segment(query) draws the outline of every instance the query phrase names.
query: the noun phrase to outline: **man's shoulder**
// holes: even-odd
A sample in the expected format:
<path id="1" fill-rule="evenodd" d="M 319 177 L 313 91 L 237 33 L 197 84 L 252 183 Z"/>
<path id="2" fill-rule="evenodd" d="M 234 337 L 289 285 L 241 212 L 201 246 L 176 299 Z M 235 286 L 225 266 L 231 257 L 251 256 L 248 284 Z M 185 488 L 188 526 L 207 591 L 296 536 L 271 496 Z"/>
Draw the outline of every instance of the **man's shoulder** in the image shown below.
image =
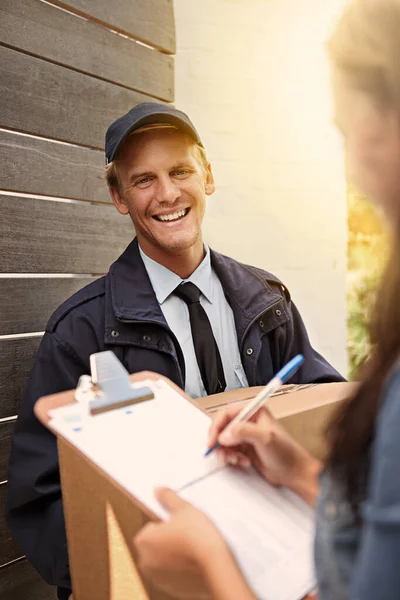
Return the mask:
<path id="1" fill-rule="evenodd" d="M 212 251 L 213 260 L 218 266 L 220 268 L 226 269 L 241 278 L 246 282 L 253 278 L 255 280 L 264 283 L 274 291 L 277 290 L 284 295 L 288 302 L 290 299 L 290 293 L 288 289 L 281 279 L 280 279 L 272 273 L 261 268 L 241 262 L 233 258 L 214 251 Z"/>
<path id="2" fill-rule="evenodd" d="M 289 293 L 281 279 L 277 277 L 277 276 L 270 272 L 255 266 L 241 263 L 243 267 L 247 269 L 255 275 L 255 276 L 260 277 L 265 280 L 272 285 L 280 287 L 282 291 Z"/>
<path id="3" fill-rule="evenodd" d="M 106 276 L 103 276 L 80 289 L 61 304 L 55 311 L 50 318 L 46 327 L 46 331 L 51 333 L 54 332 L 58 325 L 67 317 L 76 316 L 84 312 L 89 315 L 92 309 L 96 313 L 95 305 L 103 301 L 105 294 L 105 284 Z M 96 318 L 95 313 L 92 317 Z"/>

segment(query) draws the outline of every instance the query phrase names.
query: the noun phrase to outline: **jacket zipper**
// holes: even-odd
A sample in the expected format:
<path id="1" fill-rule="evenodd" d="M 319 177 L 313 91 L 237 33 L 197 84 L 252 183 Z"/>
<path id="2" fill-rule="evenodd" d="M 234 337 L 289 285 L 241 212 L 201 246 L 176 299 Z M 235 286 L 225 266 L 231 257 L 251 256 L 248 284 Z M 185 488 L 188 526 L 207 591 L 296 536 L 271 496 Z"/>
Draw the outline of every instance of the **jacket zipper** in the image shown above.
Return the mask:
<path id="1" fill-rule="evenodd" d="M 163 324 L 158 322 L 150 321 L 139 321 L 131 320 L 127 319 L 117 318 L 120 322 L 124 323 L 135 324 L 143 324 L 156 325 L 167 331 L 173 340 L 177 351 L 178 357 L 178 361 L 176 361 L 175 357 L 164 350 L 159 350 L 162 352 L 172 357 L 175 362 L 177 367 L 182 389 L 184 389 L 184 381 L 180 359 L 182 360 L 182 364 L 185 368 L 184 356 L 178 341 L 175 335 L 170 328 Z M 186 378 L 186 372 L 185 375 Z"/>

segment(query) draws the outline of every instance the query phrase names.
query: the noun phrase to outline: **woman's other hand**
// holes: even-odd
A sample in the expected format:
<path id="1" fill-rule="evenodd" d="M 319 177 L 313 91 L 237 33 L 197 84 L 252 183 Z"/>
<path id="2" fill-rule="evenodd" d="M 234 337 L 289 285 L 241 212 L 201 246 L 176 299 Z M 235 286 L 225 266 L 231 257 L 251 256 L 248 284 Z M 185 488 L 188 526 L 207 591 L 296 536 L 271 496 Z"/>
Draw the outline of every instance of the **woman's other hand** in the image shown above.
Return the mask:
<path id="1" fill-rule="evenodd" d="M 139 567 L 144 576 L 156 587 L 170 594 L 180 598 L 210 598 L 203 577 L 203 566 L 217 554 L 230 553 L 227 545 L 216 527 L 203 513 L 179 497 L 174 491 L 165 488 L 157 490 L 156 495 L 161 504 L 170 512 L 170 519 L 164 522 L 147 524 L 139 533 L 134 541 L 139 557 Z"/>

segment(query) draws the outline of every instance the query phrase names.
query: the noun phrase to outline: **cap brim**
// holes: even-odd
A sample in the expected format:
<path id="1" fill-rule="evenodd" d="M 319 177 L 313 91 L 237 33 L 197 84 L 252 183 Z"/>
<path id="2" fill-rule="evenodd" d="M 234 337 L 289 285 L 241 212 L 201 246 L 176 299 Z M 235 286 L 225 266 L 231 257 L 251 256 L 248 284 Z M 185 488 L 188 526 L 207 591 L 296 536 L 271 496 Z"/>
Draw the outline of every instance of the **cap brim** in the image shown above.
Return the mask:
<path id="1" fill-rule="evenodd" d="M 147 115 L 139 119 L 129 128 L 127 130 L 118 142 L 108 162 L 112 162 L 116 157 L 126 139 L 135 131 L 147 125 L 160 124 L 167 124 L 175 127 L 179 130 L 184 132 L 192 139 L 202 147 L 202 144 L 196 132 L 184 121 L 177 116 L 162 112 L 158 113 L 152 113 L 151 115 Z"/>

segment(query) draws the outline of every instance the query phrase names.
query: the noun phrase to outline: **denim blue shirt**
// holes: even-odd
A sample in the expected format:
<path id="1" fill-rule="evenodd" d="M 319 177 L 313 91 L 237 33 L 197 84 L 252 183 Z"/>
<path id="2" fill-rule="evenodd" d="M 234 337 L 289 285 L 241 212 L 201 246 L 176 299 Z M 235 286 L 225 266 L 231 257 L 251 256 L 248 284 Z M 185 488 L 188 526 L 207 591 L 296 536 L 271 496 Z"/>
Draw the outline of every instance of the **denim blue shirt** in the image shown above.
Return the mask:
<path id="1" fill-rule="evenodd" d="M 189 278 L 182 280 L 178 275 L 151 259 L 138 247 L 155 294 L 165 318 L 170 328 L 175 335 L 180 345 L 184 356 L 186 372 L 185 390 L 190 396 L 195 398 L 207 395 L 202 381 L 195 354 L 187 304 L 177 296 L 172 293 L 182 281 L 191 282 L 197 286 L 201 293 L 200 302 L 208 316 L 221 357 L 227 386 L 226 390 L 234 389 L 240 387 L 247 387 L 248 383 L 241 361 L 240 356 L 233 312 L 227 301 L 220 281 L 211 265 L 209 248 L 205 245 L 205 256 L 202 262 Z"/>
<path id="2" fill-rule="evenodd" d="M 375 434 L 368 459 L 368 480 L 366 492 L 366 499 L 361 508 L 362 523 L 356 521 L 340 487 L 327 473 L 323 474 L 321 480 L 321 491 L 317 512 L 317 525 L 315 547 L 315 559 L 319 590 L 319 600 L 400 600 L 400 365 L 398 364 L 393 370 L 386 384 L 376 425 Z"/>

